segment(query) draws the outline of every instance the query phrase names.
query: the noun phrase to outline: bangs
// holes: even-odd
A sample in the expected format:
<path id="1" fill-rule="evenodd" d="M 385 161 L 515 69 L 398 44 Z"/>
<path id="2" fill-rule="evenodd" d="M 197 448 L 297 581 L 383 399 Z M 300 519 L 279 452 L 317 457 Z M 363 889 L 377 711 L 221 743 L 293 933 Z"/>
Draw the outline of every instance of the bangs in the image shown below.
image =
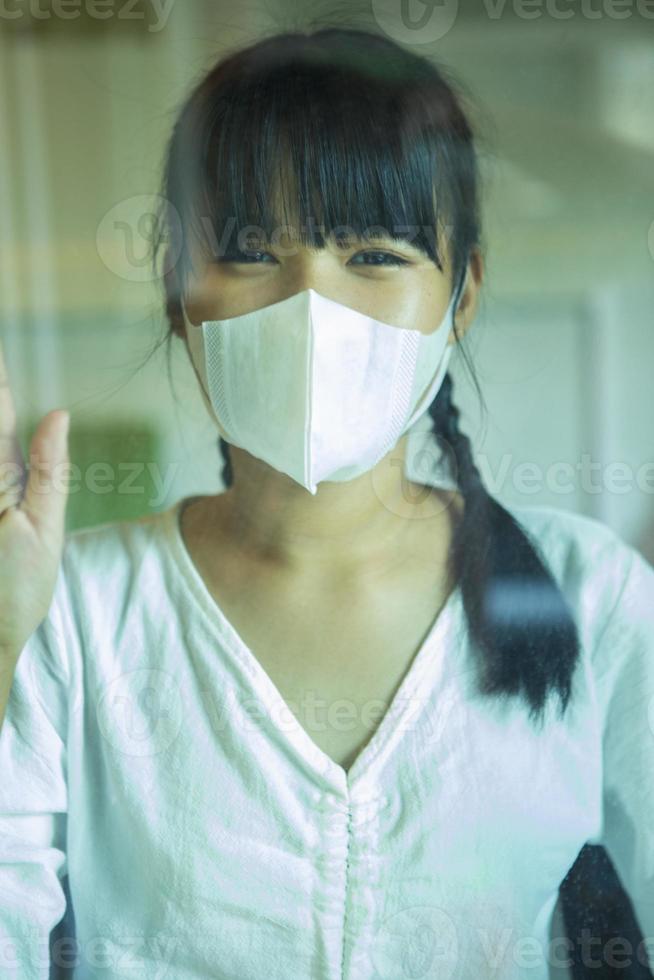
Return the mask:
<path id="1" fill-rule="evenodd" d="M 443 133 L 438 120 L 444 109 L 434 90 L 434 79 L 421 60 L 387 45 L 380 37 L 378 47 L 369 43 L 364 56 L 354 36 L 332 49 L 322 34 L 320 46 L 307 35 L 289 35 L 268 50 L 266 43 L 221 63 L 205 80 L 180 119 L 169 159 L 168 186 L 177 205 L 184 238 L 181 259 L 184 282 L 192 268 L 190 243 L 208 261 L 244 246 L 249 235 L 260 241 L 275 241 L 290 228 L 293 239 L 310 248 L 324 248 L 329 238 L 338 244 L 353 238 L 386 238 L 407 241 L 443 269 L 440 244 L 454 206 L 447 193 L 453 182 L 452 135 Z M 202 98 L 205 89 L 214 93 L 212 99 Z"/>

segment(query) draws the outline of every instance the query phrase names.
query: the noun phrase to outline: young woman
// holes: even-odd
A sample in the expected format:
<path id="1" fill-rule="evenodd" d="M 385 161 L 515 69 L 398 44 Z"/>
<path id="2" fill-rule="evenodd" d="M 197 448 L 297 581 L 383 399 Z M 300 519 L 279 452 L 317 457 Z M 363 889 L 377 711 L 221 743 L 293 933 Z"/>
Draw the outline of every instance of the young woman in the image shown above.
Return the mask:
<path id="1" fill-rule="evenodd" d="M 154 260 L 167 240 L 166 305 L 170 339 L 184 345 L 220 437 L 226 489 L 214 495 L 188 497 L 159 513 L 63 535 L 65 496 L 51 473 L 67 456 L 61 413 L 49 413 L 34 436 L 29 479 L 2 497 L 3 606 L 0 621 L 6 713 L 0 740 L 0 912 L 2 977 L 46 978 L 50 961 L 75 963 L 75 977 L 275 978 L 544 978 L 569 961 L 570 949 L 548 943 L 559 886 L 586 841 L 605 845 L 630 895 L 644 936 L 654 938 L 654 571 L 636 551 L 597 521 L 548 507 L 504 507 L 484 489 L 453 398 L 448 356 L 474 319 L 483 275 L 477 168 L 472 131 L 453 87 L 433 64 L 378 35 L 326 28 L 271 37 L 222 59 L 199 83 L 180 112 L 167 150 L 163 191 L 167 209 Z M 48 948 L 48 934 L 65 915 L 77 944 Z M 2 424 L 12 446 L 14 412 L 5 386 Z"/>

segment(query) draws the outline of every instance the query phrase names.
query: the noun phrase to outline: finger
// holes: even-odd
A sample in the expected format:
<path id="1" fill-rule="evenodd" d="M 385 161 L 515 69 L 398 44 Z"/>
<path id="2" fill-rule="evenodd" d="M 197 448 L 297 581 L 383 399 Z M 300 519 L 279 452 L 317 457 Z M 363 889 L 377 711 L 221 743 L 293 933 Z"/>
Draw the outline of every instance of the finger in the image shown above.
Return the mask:
<path id="1" fill-rule="evenodd" d="M 65 510 L 68 494 L 67 468 L 68 458 L 68 414 L 63 410 L 54 410 L 41 419 L 30 444 L 29 474 L 20 508 L 26 513 L 42 535 L 48 535 L 57 542 L 63 533 Z"/>
<path id="2" fill-rule="evenodd" d="M 13 507 L 19 507 L 22 497 L 22 492 L 7 492 L 0 494 L 0 522 L 5 514 Z"/>
<path id="3" fill-rule="evenodd" d="M 13 464 L 5 463 L 0 466 L 0 516 L 9 507 L 15 505 L 21 501 L 24 492 L 26 481 L 26 473 L 24 469 L 17 464 Z"/>
<path id="4" fill-rule="evenodd" d="M 17 438 L 15 409 L 1 341 L 0 342 L 0 465 L 18 466 L 25 478 L 26 470 L 22 452 Z"/>

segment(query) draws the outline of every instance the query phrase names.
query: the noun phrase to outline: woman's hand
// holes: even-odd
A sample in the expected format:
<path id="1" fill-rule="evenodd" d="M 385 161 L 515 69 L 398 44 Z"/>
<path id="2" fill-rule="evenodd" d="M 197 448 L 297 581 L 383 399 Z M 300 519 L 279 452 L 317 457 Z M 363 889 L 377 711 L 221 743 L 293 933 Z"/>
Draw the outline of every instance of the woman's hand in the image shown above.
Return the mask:
<path id="1" fill-rule="evenodd" d="M 0 673 L 2 690 L 8 695 L 10 681 L 19 656 L 28 639 L 46 616 L 51 605 L 64 543 L 65 511 L 68 495 L 68 414 L 61 410 L 53 410 L 42 418 L 31 440 L 28 475 L 16 434 L 16 417 L 8 376 L 0 342 Z M 5 713 L 0 695 L 0 721 Z"/>

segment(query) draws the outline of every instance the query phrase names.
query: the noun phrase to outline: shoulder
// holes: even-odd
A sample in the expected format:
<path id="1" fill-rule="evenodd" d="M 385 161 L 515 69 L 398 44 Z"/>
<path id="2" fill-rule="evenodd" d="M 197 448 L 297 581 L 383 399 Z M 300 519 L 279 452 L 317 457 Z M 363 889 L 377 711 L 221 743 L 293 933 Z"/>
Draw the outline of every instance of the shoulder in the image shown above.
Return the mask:
<path id="1" fill-rule="evenodd" d="M 127 605 L 152 603 L 161 612 L 160 590 L 156 586 L 157 574 L 162 579 L 160 554 L 166 526 L 174 514 L 174 506 L 166 511 L 154 513 L 133 521 L 115 521 L 69 532 L 65 535 L 61 559 L 48 612 L 28 640 L 19 658 L 16 670 L 16 696 L 23 705 L 34 695 L 47 712 L 56 711 L 63 718 L 64 702 L 80 689 L 86 649 L 96 649 L 103 644 L 112 649 L 127 619 L 125 612 Z"/>
<path id="2" fill-rule="evenodd" d="M 549 556 L 554 560 L 558 556 L 576 557 L 589 559 L 595 553 L 622 547 L 629 548 L 627 544 L 613 528 L 598 519 L 575 512 L 547 505 L 505 505 L 505 508 L 533 535 L 537 538 L 540 545 L 547 550 Z"/>
<path id="3" fill-rule="evenodd" d="M 631 545 L 616 531 L 598 519 L 554 507 L 541 505 L 522 505 L 505 507 L 528 534 L 566 597 L 579 627 L 582 641 L 591 649 L 596 649 L 610 626 L 612 635 L 616 630 L 626 637 L 636 632 L 652 631 L 651 641 L 654 651 L 654 569 L 639 551 Z"/>
<path id="4" fill-rule="evenodd" d="M 69 532 L 65 537 L 62 561 L 69 569 L 83 568 L 87 572 L 108 570 L 105 563 L 109 562 L 112 566 L 137 561 L 144 556 L 161 537 L 161 533 L 171 518 L 173 507 L 168 510 L 146 515 L 130 521 L 111 521 Z"/>
<path id="5" fill-rule="evenodd" d="M 609 564 L 614 576 L 619 578 L 632 561 L 635 549 L 625 541 L 617 531 L 598 519 L 585 515 L 547 505 L 504 505 L 525 531 L 544 557 L 553 573 L 570 584 L 575 577 L 584 578 L 597 573 L 600 567 L 609 572 Z"/>
<path id="6" fill-rule="evenodd" d="M 163 555 L 177 504 L 165 510 L 148 514 L 136 519 L 111 521 L 97 525 L 68 532 L 64 541 L 60 574 L 62 591 L 78 627 L 101 624 L 104 617 L 116 618 L 116 611 L 147 596 L 154 600 L 165 575 Z"/>

